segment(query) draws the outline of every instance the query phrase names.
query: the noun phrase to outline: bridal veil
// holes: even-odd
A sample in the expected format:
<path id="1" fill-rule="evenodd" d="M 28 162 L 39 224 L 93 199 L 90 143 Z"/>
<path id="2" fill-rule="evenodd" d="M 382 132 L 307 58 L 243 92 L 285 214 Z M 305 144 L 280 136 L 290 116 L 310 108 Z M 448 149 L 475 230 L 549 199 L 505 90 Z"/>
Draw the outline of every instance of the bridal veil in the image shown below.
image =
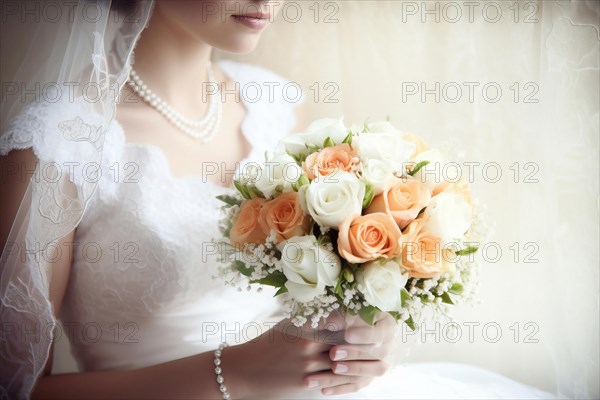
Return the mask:
<path id="1" fill-rule="evenodd" d="M 44 142 L 46 146 L 33 146 L 40 149 L 51 147 L 60 150 L 47 154 L 41 150 L 36 156 L 39 160 L 33 176 L 18 165 L 3 165 L 3 174 L 20 174 L 20 179 L 31 179 L 2 253 L 0 284 L 2 332 L 0 388 L 0 398 L 26 398 L 43 370 L 55 335 L 56 323 L 48 297 L 49 265 L 66 252 L 55 244 L 77 226 L 96 188 L 105 132 L 114 117 L 118 95 L 129 74 L 133 48 L 151 13 L 152 1 L 131 2 L 128 8 L 111 6 L 111 1 L 85 1 L 78 2 L 3 2 L 3 22 L 24 26 L 12 32 L 25 32 L 35 26 L 30 46 L 18 62 L 18 70 L 14 78 L 3 77 L 1 120 L 0 153 L 4 154 L 13 147 L 29 147 L 32 142 Z M 52 119 L 54 107 L 65 107 L 71 110 L 69 119 L 58 121 Z"/>

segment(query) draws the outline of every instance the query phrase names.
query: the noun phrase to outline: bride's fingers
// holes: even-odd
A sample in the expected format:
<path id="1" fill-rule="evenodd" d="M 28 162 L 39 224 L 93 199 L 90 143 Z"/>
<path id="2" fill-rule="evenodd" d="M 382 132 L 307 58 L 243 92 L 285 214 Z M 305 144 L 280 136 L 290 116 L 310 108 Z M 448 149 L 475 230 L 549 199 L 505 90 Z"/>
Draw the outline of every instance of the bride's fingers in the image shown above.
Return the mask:
<path id="1" fill-rule="evenodd" d="M 332 362 L 329 358 L 327 353 L 321 353 L 312 360 L 307 362 L 306 369 L 305 367 L 305 372 L 312 373 L 321 371 L 325 371 L 330 372 L 332 367 Z"/>
<path id="2" fill-rule="evenodd" d="M 344 338 L 347 342 L 353 344 L 378 344 L 385 343 L 394 339 L 395 333 L 395 321 L 390 318 L 380 319 L 374 326 L 359 326 L 346 329 Z"/>
<path id="3" fill-rule="evenodd" d="M 304 344 L 304 348 L 301 351 L 302 355 L 306 356 L 310 356 L 314 354 L 319 354 L 324 353 L 328 354 L 331 348 L 331 344 L 324 343 L 307 340 Z"/>
<path id="4" fill-rule="evenodd" d="M 330 371 L 325 372 L 321 372 L 309 375 L 304 378 L 304 384 L 307 389 L 321 389 L 333 387 L 341 385 L 349 384 L 358 383 L 364 378 L 359 376 L 345 375 L 339 375 L 335 374 Z"/>
<path id="5" fill-rule="evenodd" d="M 378 360 L 388 356 L 381 346 L 371 345 L 340 345 L 332 347 L 329 351 L 329 356 L 332 361 L 355 360 Z"/>
<path id="6" fill-rule="evenodd" d="M 369 384 L 372 379 L 370 378 L 364 378 L 358 383 L 352 383 L 348 384 L 340 385 L 333 387 L 322 389 L 322 394 L 327 395 L 339 395 L 352 393 L 356 392 L 365 387 Z"/>
<path id="7" fill-rule="evenodd" d="M 380 376 L 386 373 L 389 367 L 385 361 L 378 360 L 376 361 L 358 361 L 338 362 L 334 362 L 332 366 L 332 371 L 337 375 L 357 376 L 366 377 L 371 377 Z"/>
<path id="8" fill-rule="evenodd" d="M 360 327 L 358 328 L 352 328 L 345 331 L 344 339 L 347 343 L 352 344 L 358 345 L 379 344 L 385 342 L 386 334 L 382 329 L 378 329 L 374 327 Z"/>

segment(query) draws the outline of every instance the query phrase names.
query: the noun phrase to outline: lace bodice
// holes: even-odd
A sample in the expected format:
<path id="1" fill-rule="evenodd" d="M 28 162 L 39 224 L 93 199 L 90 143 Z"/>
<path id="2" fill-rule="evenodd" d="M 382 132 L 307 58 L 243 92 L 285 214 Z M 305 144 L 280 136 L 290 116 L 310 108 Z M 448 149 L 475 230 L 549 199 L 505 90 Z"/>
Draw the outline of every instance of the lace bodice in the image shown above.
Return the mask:
<path id="1" fill-rule="evenodd" d="M 222 341 L 239 342 L 250 339 L 257 331 L 257 321 L 277 306 L 268 289 L 261 293 L 241 293 L 226 287 L 221 279 L 216 279 L 215 247 L 210 240 L 218 237 L 219 203 L 215 196 L 230 190 L 196 176 L 172 177 L 168 161 L 158 146 L 125 143 L 123 128 L 114 120 L 105 136 L 100 177 L 96 191 L 76 231 L 72 269 L 61 311 L 61 319 L 70 338 L 74 354 L 82 370 L 96 370 L 141 367 L 213 349 Z M 268 85 L 280 88 L 288 82 L 274 73 L 258 67 L 223 60 L 218 64 L 232 80 L 240 83 L 240 91 L 247 113 L 241 129 L 252 149 L 246 161 L 261 161 L 265 150 L 272 150 L 275 141 L 294 127 L 294 103 L 283 98 L 280 90 L 273 90 L 273 95 L 256 97 L 256 87 L 266 90 Z M 60 161 L 74 158 L 65 148 L 53 148 L 53 141 L 35 134 L 37 125 L 69 119 L 68 111 L 47 104 L 32 108 L 13 125 L 22 127 L 2 137 L 0 149 L 3 154 L 14 148 L 32 147 L 39 159 Z"/>

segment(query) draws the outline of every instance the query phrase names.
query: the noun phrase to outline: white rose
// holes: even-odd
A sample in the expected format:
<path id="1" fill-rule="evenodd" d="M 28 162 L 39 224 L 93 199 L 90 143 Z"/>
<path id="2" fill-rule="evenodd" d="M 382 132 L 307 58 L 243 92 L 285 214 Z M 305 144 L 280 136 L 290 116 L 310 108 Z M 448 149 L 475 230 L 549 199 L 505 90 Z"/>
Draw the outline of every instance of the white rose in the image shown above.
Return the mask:
<path id="1" fill-rule="evenodd" d="M 334 252 L 326 249 L 319 245 L 315 236 L 310 235 L 294 237 L 284 242 L 281 249 L 282 254 L 281 261 L 283 272 L 288 280 L 285 285 L 291 297 L 296 300 L 302 302 L 307 302 L 312 300 L 317 296 L 325 293 L 325 287 L 336 285 L 341 269 L 341 260 Z"/>
<path id="2" fill-rule="evenodd" d="M 432 198 L 423 215 L 424 221 L 424 228 L 441 239 L 442 245 L 445 247 L 456 239 L 463 238 L 465 233 L 469 228 L 471 224 L 471 208 L 468 203 L 462 195 L 442 192 Z"/>
<path id="3" fill-rule="evenodd" d="M 414 143 L 404 140 L 401 133 L 388 123 L 369 124 L 369 128 L 373 127 L 380 129 L 377 131 L 370 131 L 353 137 L 352 145 L 358 152 L 361 159 L 365 162 L 372 159 L 375 159 L 388 164 L 391 170 L 402 173 L 416 148 Z"/>
<path id="4" fill-rule="evenodd" d="M 374 262 L 368 263 L 360 267 L 356 274 L 357 281 L 361 286 L 361 290 L 367 302 L 383 311 L 402 311 L 400 293 L 407 283 L 408 278 L 408 274 L 403 272 L 399 264 L 392 260 L 388 260 L 384 262 Z"/>
<path id="5" fill-rule="evenodd" d="M 427 150 L 420 153 L 415 157 L 415 164 L 424 161 L 429 161 L 429 164 L 425 165 L 418 171 L 413 176 L 423 183 L 427 184 L 432 192 L 436 186 L 444 181 L 443 176 L 443 170 L 445 165 L 448 161 L 446 155 L 439 150 L 440 149 L 433 149 Z"/>
<path id="6" fill-rule="evenodd" d="M 303 186 L 299 192 L 301 204 L 306 212 L 308 212 L 318 225 L 326 227 L 337 228 L 349 217 L 353 215 L 360 216 L 365 193 L 366 185 L 353 174 L 342 170 L 335 173 L 315 179 L 308 185 Z"/>
<path id="7" fill-rule="evenodd" d="M 307 154 L 308 150 L 306 144 L 310 142 L 310 134 L 304 133 L 293 133 L 284 137 L 280 140 L 278 144 L 277 151 L 283 153 L 287 153 L 296 155 Z"/>
<path id="8" fill-rule="evenodd" d="M 375 196 L 380 194 L 394 182 L 394 171 L 389 163 L 384 162 L 376 159 L 370 159 L 363 164 L 363 169 L 362 173 L 364 178 L 372 185 L 373 191 Z"/>
<path id="9" fill-rule="evenodd" d="M 384 133 L 393 133 L 395 134 L 400 132 L 389 122 L 387 121 L 375 121 L 377 122 L 373 122 L 367 123 L 367 128 L 369 132 Z"/>
<path id="10" fill-rule="evenodd" d="M 286 153 L 297 155 L 308 154 L 308 150 L 307 146 L 311 146 L 322 147 L 326 139 L 330 137 L 336 145 L 342 143 L 348 134 L 348 130 L 343 123 L 343 118 L 333 119 L 335 118 L 325 118 L 316 120 L 309 125 L 305 132 L 301 133 L 293 133 L 286 136 L 280 140 L 277 147 L 277 152 Z"/>
<path id="11" fill-rule="evenodd" d="M 309 145 L 321 147 L 326 139 L 330 137 L 336 145 L 342 143 L 348 134 L 348 130 L 343 123 L 343 118 L 324 118 L 315 121 L 310 124 L 306 131 L 307 144 Z"/>
<path id="12" fill-rule="evenodd" d="M 256 181 L 256 187 L 264 194 L 266 198 L 270 199 L 275 192 L 288 192 L 292 191 L 292 184 L 296 182 L 303 172 L 302 168 L 296 163 L 292 157 L 286 154 L 276 154 L 264 164 Z"/>

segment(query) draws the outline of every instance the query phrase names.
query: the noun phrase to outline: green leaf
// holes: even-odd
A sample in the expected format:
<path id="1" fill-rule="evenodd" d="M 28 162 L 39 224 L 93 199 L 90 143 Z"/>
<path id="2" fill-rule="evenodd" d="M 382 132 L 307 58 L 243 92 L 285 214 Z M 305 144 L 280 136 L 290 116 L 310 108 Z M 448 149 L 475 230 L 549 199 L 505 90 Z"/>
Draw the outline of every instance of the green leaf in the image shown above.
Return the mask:
<path id="1" fill-rule="evenodd" d="M 478 250 L 478 247 L 476 246 L 468 246 L 464 249 L 462 249 L 456 252 L 456 255 L 462 256 L 467 255 L 474 253 Z"/>
<path id="2" fill-rule="evenodd" d="M 304 153 L 296 154 L 290 152 L 286 150 L 286 153 L 295 160 L 296 163 L 301 166 L 303 162 L 306 158 L 308 156 Z"/>
<path id="3" fill-rule="evenodd" d="M 422 161 L 416 164 L 414 168 L 409 172 L 408 171 L 408 175 L 413 176 L 423 167 L 429 164 L 431 162 L 424 160 L 426 161 Z"/>
<path id="4" fill-rule="evenodd" d="M 341 143 L 345 144 L 352 144 L 353 134 L 351 130 Z"/>
<path id="5" fill-rule="evenodd" d="M 272 286 L 277 287 L 281 287 L 286 283 L 287 279 L 283 273 L 278 271 L 277 271 L 264 278 L 257 280 L 253 280 L 249 282 L 252 283 L 256 283 L 264 285 Z"/>
<path id="6" fill-rule="evenodd" d="M 299 188 L 305 185 L 311 184 L 310 183 L 310 181 L 308 177 L 304 174 L 302 174 L 296 183 L 297 187 Z"/>
<path id="7" fill-rule="evenodd" d="M 373 326 L 375 321 L 376 316 L 379 311 L 376 307 L 372 306 L 363 306 L 358 312 L 359 315 L 368 325 Z"/>
<path id="8" fill-rule="evenodd" d="M 344 295 L 344 292 L 342 288 L 342 285 L 344 281 L 344 279 L 343 275 L 341 275 L 338 280 L 334 289 L 333 292 L 341 298 L 343 299 Z"/>
<path id="9" fill-rule="evenodd" d="M 295 154 L 287 150 L 286 149 L 286 154 L 293 158 L 297 163 L 298 156 Z"/>
<path id="10" fill-rule="evenodd" d="M 349 269 L 348 268 L 344 268 L 342 272 L 345 280 L 350 283 L 354 282 L 354 276 L 353 272 Z"/>
<path id="11" fill-rule="evenodd" d="M 331 147 L 335 146 L 335 144 L 333 140 L 328 136 L 325 140 L 323 144 L 323 148 Z"/>
<path id="12" fill-rule="evenodd" d="M 242 261 L 236 260 L 232 265 L 234 269 L 238 271 L 245 276 L 249 276 L 252 274 L 253 270 L 252 268 L 246 266 L 245 263 L 241 262 Z"/>
<path id="13" fill-rule="evenodd" d="M 374 193 L 373 188 L 371 184 L 367 183 L 366 185 L 365 194 L 363 201 L 362 208 L 364 209 L 368 207 L 371 203 L 372 202 L 374 197 Z"/>
<path id="14" fill-rule="evenodd" d="M 234 180 L 234 185 L 235 187 L 242 196 L 246 199 L 251 199 L 251 197 L 246 188 L 242 183 L 236 180 Z"/>
<path id="15" fill-rule="evenodd" d="M 396 311 L 389 311 L 388 314 L 389 314 L 397 321 L 399 321 L 401 317 L 401 313 Z"/>
<path id="16" fill-rule="evenodd" d="M 457 282 L 458 283 L 454 283 L 449 290 L 450 293 L 454 294 L 459 295 L 463 292 L 464 288 L 462 284 Z"/>
<path id="17" fill-rule="evenodd" d="M 318 235 L 317 240 L 317 244 L 322 247 L 326 246 L 328 244 L 332 244 L 332 242 L 331 238 L 327 235 L 326 235 L 320 234 L 322 235 Z"/>
<path id="18" fill-rule="evenodd" d="M 248 185 L 250 186 L 246 186 L 247 191 L 251 198 L 263 198 L 265 197 L 263 193 L 255 186 L 253 185 Z"/>
<path id="19" fill-rule="evenodd" d="M 386 121 L 389 122 L 391 121 L 391 119 L 389 115 L 386 115 Z"/>
<path id="20" fill-rule="evenodd" d="M 307 156 L 312 153 L 317 152 L 322 149 L 318 146 L 312 145 L 305 145 L 308 151 L 308 152 Z"/>
<path id="21" fill-rule="evenodd" d="M 400 292 L 401 301 L 401 305 L 403 309 L 406 305 L 406 302 L 412 298 L 411 296 L 405 288 L 402 288 Z"/>
<path id="22" fill-rule="evenodd" d="M 367 118 L 364 123 L 363 128 L 363 133 L 365 133 L 369 132 L 368 118 Z"/>
<path id="23" fill-rule="evenodd" d="M 239 205 L 241 204 L 241 200 L 238 198 L 233 196 L 227 195 L 219 195 L 215 197 L 217 198 L 217 199 L 225 203 L 230 206 Z"/>
<path id="24" fill-rule="evenodd" d="M 405 321 L 404 321 L 407 326 L 413 331 L 417 330 L 416 329 L 414 321 L 412 318 L 412 316 L 411 316 Z"/>
<path id="25" fill-rule="evenodd" d="M 281 286 L 274 295 L 274 297 L 275 297 L 284 293 L 288 292 L 288 291 L 287 287 L 283 286 Z"/>
<path id="26" fill-rule="evenodd" d="M 448 304 L 454 304 L 451 298 L 449 293 L 447 292 L 446 292 L 442 294 L 441 299 L 442 297 L 442 302 Z"/>
<path id="27" fill-rule="evenodd" d="M 361 264 L 346 262 L 346 265 L 354 271 L 357 271 L 360 267 L 363 264 Z"/>

